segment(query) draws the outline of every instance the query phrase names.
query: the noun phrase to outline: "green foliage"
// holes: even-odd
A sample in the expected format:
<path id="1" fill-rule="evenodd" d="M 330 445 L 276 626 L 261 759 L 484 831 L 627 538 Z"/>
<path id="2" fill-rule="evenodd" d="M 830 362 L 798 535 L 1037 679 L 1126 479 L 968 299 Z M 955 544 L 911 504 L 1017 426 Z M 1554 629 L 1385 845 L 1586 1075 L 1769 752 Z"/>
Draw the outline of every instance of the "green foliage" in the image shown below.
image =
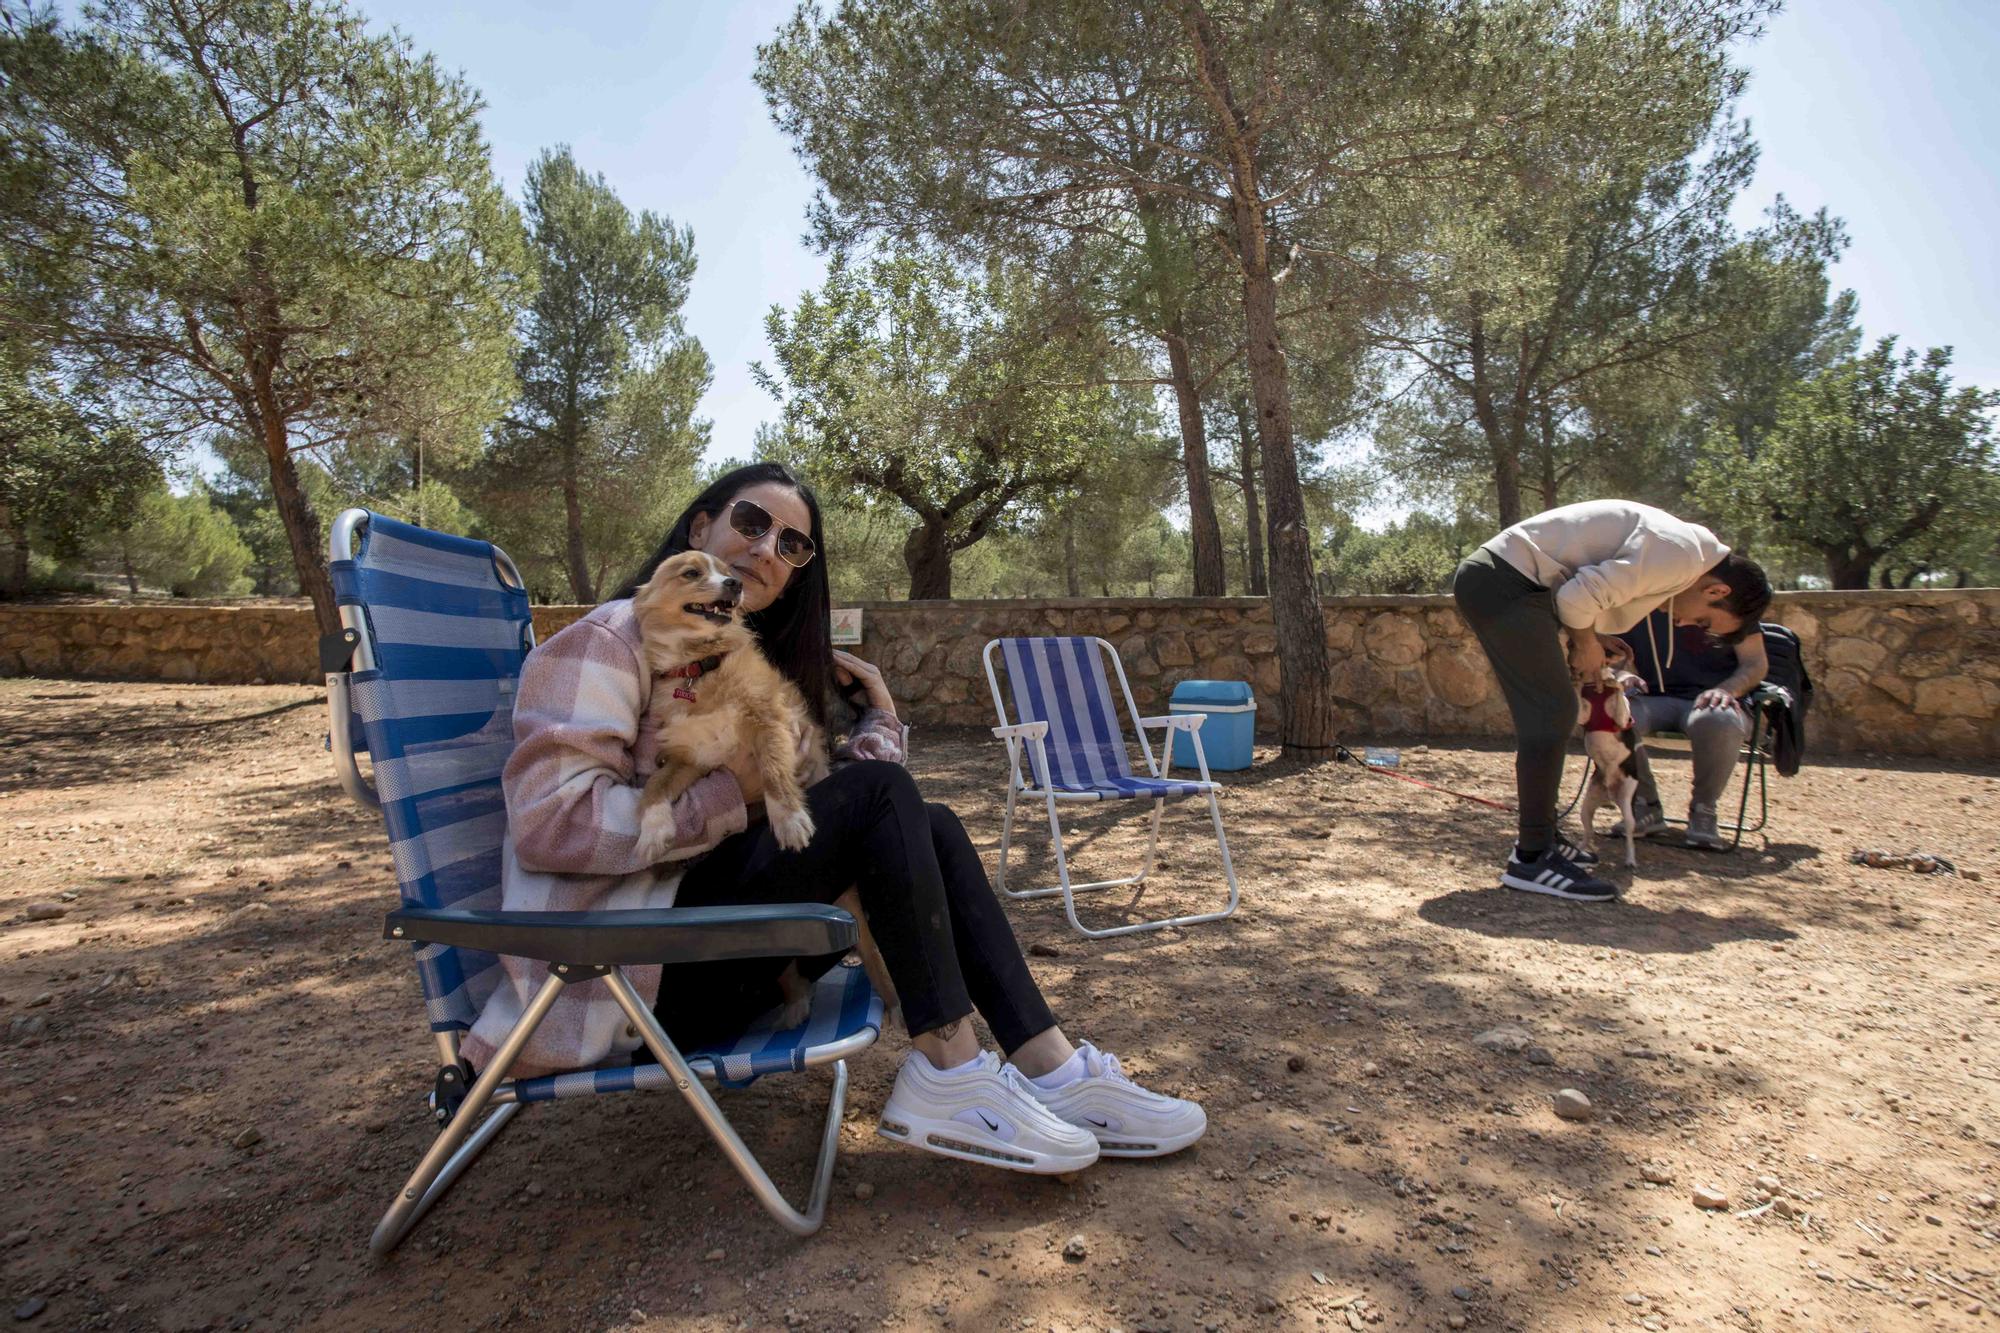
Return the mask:
<path id="1" fill-rule="evenodd" d="M 1751 530 L 1763 529 L 1777 543 L 1812 552 L 1824 560 L 1827 578 L 1834 588 L 1866 588 L 1878 563 L 1888 560 L 1919 569 L 1962 569 L 1990 551 L 2000 520 L 2000 476 L 1988 413 L 2000 404 L 2000 394 L 1951 385 L 1949 348 L 1896 352 L 1896 339 L 1886 337 L 1864 355 L 1837 364 L 1781 395 L 1771 430 L 1746 459 L 1741 442 L 1722 423 L 1715 427 L 1697 470 L 1695 488 L 1706 503 Z"/>
<path id="2" fill-rule="evenodd" d="M 110 384 L 164 436 L 232 430 L 262 447 L 298 577 L 330 630 L 334 620 L 314 512 L 299 491 L 291 451 L 325 442 L 385 438 L 463 449 L 498 412 L 508 389 L 512 302 L 522 290 L 520 222 L 492 173 L 472 91 L 399 37 L 373 35 L 339 0 L 250 0 L 196 7 L 170 0 L 110 0 L 88 9 L 80 30 L 0 0 L 0 163 L 33 163 L 33 171 L 0 171 L 0 252 L 44 255 L 35 279 L 0 286 L 0 321 L 51 345 L 73 371 Z"/>
<path id="3" fill-rule="evenodd" d="M 0 543 L 0 591 L 19 594 L 32 580 L 31 553 L 37 551 L 56 557 L 74 557 L 95 530 L 128 520 L 142 492 L 159 481 L 158 467 L 132 431 L 112 422 L 100 408 L 75 400 L 46 369 L 24 367 L 16 359 L 22 349 L 16 346 L 13 356 L 0 350 Z"/>
<path id="4" fill-rule="evenodd" d="M 1434 196 L 1412 264 L 1411 302 L 1378 341 L 1419 373 L 1422 384 L 1394 413 L 1385 456 L 1398 471 L 1433 481 L 1479 476 L 1490 486 L 1499 523 L 1603 488 L 1617 460 L 1644 449 L 1629 427 L 1690 379 L 1724 346 L 1732 324 L 1755 323 L 1765 315 L 1755 284 L 1729 281 L 1740 246 L 1728 213 L 1755 169 L 1756 147 L 1730 113 L 1744 76 L 1730 61 L 1731 48 L 1769 9 L 1761 0 L 1597 8 L 1552 25 L 1530 24 L 1504 39 L 1538 87 L 1535 114 L 1503 119 L 1475 176 Z M 1823 259 L 1838 246 L 1837 226 L 1784 214 L 1750 247 L 1757 257 L 1782 247 Z"/>
<path id="5" fill-rule="evenodd" d="M 648 210 L 633 216 L 601 176 L 583 173 L 566 147 L 545 152 L 529 169 L 526 208 L 539 286 L 524 319 L 517 365 L 520 397 L 497 433 L 468 492 L 490 535 L 508 549 L 537 587 L 559 570 L 574 600 L 594 603 L 605 584 L 639 562 L 692 491 L 694 467 L 708 438 L 708 426 L 694 411 L 710 380 L 710 363 L 698 341 L 684 333 L 682 315 L 696 263 L 692 232 Z"/>
<path id="6" fill-rule="evenodd" d="M 106 535 L 101 553 L 117 561 L 124 573 L 143 587 L 163 588 L 177 597 L 220 597 L 244 595 L 252 590 L 252 580 L 246 575 L 254 556 L 225 511 L 213 504 L 205 487 L 197 485 L 186 494 L 175 495 L 163 486 L 146 493 L 138 502 L 130 521 Z"/>
<path id="7" fill-rule="evenodd" d="M 1420 511 L 1372 533 L 1348 522 L 1337 525 L 1323 548 L 1323 578 L 1345 594 L 1419 594 L 1447 592 L 1458 563 L 1489 534 L 1485 523 L 1445 519 Z"/>
<path id="8" fill-rule="evenodd" d="M 287 534 L 272 495 L 269 470 L 260 444 L 231 433 L 218 433 L 207 440 L 210 448 L 223 463 L 223 471 L 206 484 L 211 502 L 228 515 L 253 556 L 245 572 L 252 582 L 252 592 L 261 596 L 297 596 L 300 590 Z M 299 456 L 298 481 L 315 513 L 332 514 L 354 499 L 338 494 L 331 477 L 308 453 Z"/>
<path id="9" fill-rule="evenodd" d="M 1115 393 L 1095 370 L 1111 356 L 1097 330 L 1051 309 L 1045 292 L 1026 270 L 995 262 L 981 275 L 968 274 L 936 254 L 903 254 L 855 264 L 836 259 L 822 288 L 803 294 L 792 313 L 774 307 L 766 321 L 778 368 L 757 367 L 758 379 L 782 402 L 789 449 L 824 493 L 859 488 L 873 501 L 895 501 L 917 518 L 902 551 L 912 597 L 950 597 L 952 558 L 997 528 L 1017 525 L 1070 498 L 1094 461 L 1131 436 L 1150 406 Z"/>

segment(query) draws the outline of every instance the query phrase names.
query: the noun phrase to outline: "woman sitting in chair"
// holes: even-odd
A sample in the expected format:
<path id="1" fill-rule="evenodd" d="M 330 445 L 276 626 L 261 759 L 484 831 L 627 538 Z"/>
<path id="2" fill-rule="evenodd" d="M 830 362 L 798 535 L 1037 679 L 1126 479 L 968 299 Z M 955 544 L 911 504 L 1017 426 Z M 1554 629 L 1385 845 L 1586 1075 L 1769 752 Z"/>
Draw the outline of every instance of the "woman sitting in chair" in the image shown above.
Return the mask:
<path id="1" fill-rule="evenodd" d="M 675 523 L 659 549 L 614 598 L 539 647 L 524 661 L 514 713 L 517 744 L 504 774 L 509 826 L 503 866 L 503 905 L 513 911 L 842 901 L 862 918 L 891 980 L 912 1042 L 881 1118 L 885 1137 L 967 1160 L 1041 1173 L 1075 1170 L 1100 1156 L 1164 1156 L 1198 1140 L 1207 1126 L 1201 1106 L 1144 1089 L 1124 1075 L 1116 1057 L 1066 1038 L 1035 982 L 965 829 L 950 808 L 925 801 L 903 764 L 903 730 L 879 669 L 830 645 L 828 582 L 817 499 L 783 467 L 767 463 L 738 468 L 713 482 Z M 828 724 L 831 688 L 849 711 L 831 775 L 806 792 L 816 832 L 802 850 L 782 850 L 761 814 L 761 771 L 748 753 L 700 778 L 672 803 L 671 830 L 642 833 L 639 796 L 654 762 L 653 727 L 643 724 L 656 684 L 645 667 L 630 596 L 666 558 L 691 549 L 713 555 L 743 583 L 740 608 L 770 661 L 800 689 L 815 720 Z M 780 958 L 631 971 L 639 988 L 658 987 L 655 1013 L 678 1044 L 727 1037 L 779 1002 Z M 594 984 L 568 987 L 514 1068 L 520 1074 L 586 1067 L 639 1047 L 639 1035 Z M 463 1048 L 475 1066 L 489 1060 L 545 975 L 545 965 L 504 958 L 509 980 L 486 1003 Z M 1007 1057 L 983 1050 L 970 1019 L 976 1007 Z"/>

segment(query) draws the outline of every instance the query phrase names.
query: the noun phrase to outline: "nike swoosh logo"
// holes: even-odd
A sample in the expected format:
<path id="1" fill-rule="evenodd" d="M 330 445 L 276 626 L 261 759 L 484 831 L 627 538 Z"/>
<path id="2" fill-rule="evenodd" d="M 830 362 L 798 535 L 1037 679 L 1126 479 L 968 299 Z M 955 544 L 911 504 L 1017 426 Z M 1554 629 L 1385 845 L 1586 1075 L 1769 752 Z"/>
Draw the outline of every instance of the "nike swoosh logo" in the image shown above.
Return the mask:
<path id="1" fill-rule="evenodd" d="M 1101 1128 L 1108 1128 L 1108 1121 L 1103 1120 L 1099 1120 L 1093 1117 L 1085 1116 L 1086 1121 Z"/>
<path id="2" fill-rule="evenodd" d="M 994 1121 L 985 1116 L 983 1112 L 979 1113 L 981 1119 L 986 1125 L 988 1129 L 997 1132 L 999 1125 Z"/>

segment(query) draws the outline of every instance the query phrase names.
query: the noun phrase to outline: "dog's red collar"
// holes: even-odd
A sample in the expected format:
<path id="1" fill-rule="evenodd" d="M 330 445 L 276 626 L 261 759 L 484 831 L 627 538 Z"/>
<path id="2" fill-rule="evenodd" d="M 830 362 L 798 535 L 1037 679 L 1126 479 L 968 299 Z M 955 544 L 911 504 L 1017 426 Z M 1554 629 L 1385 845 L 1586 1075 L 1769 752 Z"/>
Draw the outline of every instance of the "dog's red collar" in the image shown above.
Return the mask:
<path id="1" fill-rule="evenodd" d="M 656 673 L 656 678 L 679 678 L 693 681 L 703 675 L 716 671 L 722 663 L 723 655 L 713 655 L 676 668 Z M 698 697 L 689 685 L 676 685 L 672 691 L 672 697 L 692 702 Z"/>
<path id="2" fill-rule="evenodd" d="M 697 678 L 703 674 L 712 673 L 718 669 L 723 659 L 722 655 L 713 655 L 676 668 L 656 673 L 658 677 Z"/>
<path id="3" fill-rule="evenodd" d="M 1608 706 L 1610 697 L 1619 690 L 1617 686 L 1584 686 L 1580 692 L 1589 709 L 1589 715 L 1584 724 L 1585 732 L 1619 732 L 1623 729 L 1611 714 Z"/>

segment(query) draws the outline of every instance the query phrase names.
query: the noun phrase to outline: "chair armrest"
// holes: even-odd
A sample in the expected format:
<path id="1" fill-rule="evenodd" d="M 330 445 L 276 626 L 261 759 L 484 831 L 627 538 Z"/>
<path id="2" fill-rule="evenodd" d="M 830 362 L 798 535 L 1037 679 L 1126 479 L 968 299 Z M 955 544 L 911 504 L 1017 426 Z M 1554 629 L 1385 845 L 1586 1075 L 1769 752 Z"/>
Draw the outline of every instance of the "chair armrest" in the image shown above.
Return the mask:
<path id="1" fill-rule="evenodd" d="M 386 914 L 385 938 L 481 950 L 497 954 L 578 965 L 670 964 L 758 957 L 814 956 L 841 952 L 856 945 L 858 929 L 852 914 L 828 904 L 801 903 L 566 912 L 495 911 L 405 907 Z"/>
<path id="2" fill-rule="evenodd" d="M 1138 725 L 1142 727 L 1167 728 L 1193 733 L 1199 730 L 1208 717 L 1206 713 L 1181 713 L 1137 718 Z"/>
<path id="3" fill-rule="evenodd" d="M 1031 721 L 1007 726 L 997 726 L 991 729 L 993 736 L 997 739 L 1042 739 L 1047 736 L 1049 725 L 1047 721 Z"/>

